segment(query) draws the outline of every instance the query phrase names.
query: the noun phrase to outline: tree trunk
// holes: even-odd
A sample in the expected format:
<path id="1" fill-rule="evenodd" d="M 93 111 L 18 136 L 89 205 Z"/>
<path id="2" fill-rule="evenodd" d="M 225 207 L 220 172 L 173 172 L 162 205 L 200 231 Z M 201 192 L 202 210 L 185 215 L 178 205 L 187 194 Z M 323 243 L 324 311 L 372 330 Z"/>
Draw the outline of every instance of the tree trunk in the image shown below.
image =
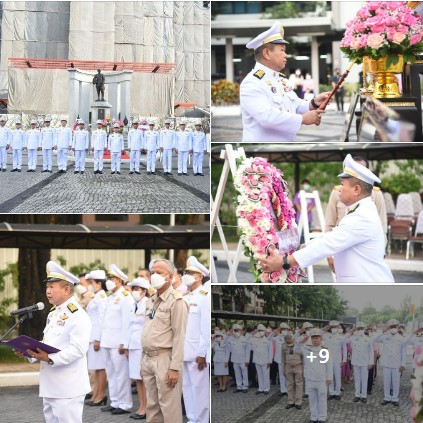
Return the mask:
<path id="1" fill-rule="evenodd" d="M 46 277 L 46 265 L 50 258 L 50 249 L 37 249 L 21 248 L 19 251 L 18 261 L 19 277 L 19 308 L 30 306 L 42 301 L 45 305 L 45 309 L 41 312 L 35 312 L 32 319 L 27 319 L 19 326 L 19 333 L 38 339 L 42 339 L 42 333 L 45 326 L 46 317 L 51 307 L 46 298 L 44 281 Z"/>

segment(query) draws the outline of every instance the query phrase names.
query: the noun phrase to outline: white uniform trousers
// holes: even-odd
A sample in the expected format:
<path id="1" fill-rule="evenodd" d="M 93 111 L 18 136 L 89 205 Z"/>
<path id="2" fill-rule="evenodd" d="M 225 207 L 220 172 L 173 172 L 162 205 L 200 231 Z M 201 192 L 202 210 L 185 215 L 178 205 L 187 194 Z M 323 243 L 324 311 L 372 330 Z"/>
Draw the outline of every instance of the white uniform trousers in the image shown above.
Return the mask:
<path id="1" fill-rule="evenodd" d="M 7 163 L 7 151 L 5 145 L 4 147 L 0 147 L 0 165 L 2 169 L 6 169 Z"/>
<path id="2" fill-rule="evenodd" d="M 388 401 L 397 402 L 399 401 L 400 372 L 398 368 L 383 367 L 384 392 L 384 400 Z M 393 390 L 392 397 L 390 393 L 391 385 Z"/>
<path id="3" fill-rule="evenodd" d="M 287 393 L 286 380 L 286 379 L 283 373 L 283 364 L 279 364 L 278 362 L 278 367 L 280 386 L 280 392 L 283 393 Z"/>
<path id="4" fill-rule="evenodd" d="M 43 410 L 46 422 L 47 423 L 82 423 L 83 410 L 85 395 L 74 398 L 43 398 Z"/>
<path id="5" fill-rule="evenodd" d="M 121 152 L 112 152 L 111 155 L 111 171 L 114 172 L 120 172 L 121 160 Z"/>
<path id="6" fill-rule="evenodd" d="M 333 395 L 340 396 L 341 394 L 341 370 L 342 368 L 339 361 L 334 361 L 332 362 L 333 370 L 333 380 L 331 384 L 329 386 L 329 395 Z"/>
<path id="7" fill-rule="evenodd" d="M 233 363 L 233 365 L 237 387 L 237 389 L 248 389 L 248 367 L 244 364 L 246 363 Z"/>
<path id="8" fill-rule="evenodd" d="M 103 169 L 103 164 L 104 150 L 94 150 L 94 171 L 102 171 Z"/>
<path id="9" fill-rule="evenodd" d="M 147 171 L 155 172 L 156 156 L 157 150 L 147 150 Z"/>
<path id="10" fill-rule="evenodd" d="M 325 381 L 317 381 L 307 380 L 307 393 L 309 396 L 309 404 L 311 415 L 311 421 L 325 421 L 327 416 L 327 386 Z"/>
<path id="11" fill-rule="evenodd" d="M 172 149 L 164 149 L 163 152 L 162 160 L 163 170 L 170 173 L 172 170 Z"/>
<path id="12" fill-rule="evenodd" d="M 29 149 L 28 152 L 28 169 L 31 170 L 36 170 L 37 162 L 37 149 Z"/>
<path id="13" fill-rule="evenodd" d="M 368 366 L 358 366 L 354 365 L 354 373 L 355 393 L 355 397 L 362 398 L 367 398 L 367 394 L 368 374 Z"/>
<path id="14" fill-rule="evenodd" d="M 188 151 L 181 151 L 183 152 L 178 152 L 178 173 L 187 173 L 188 155 L 189 154 Z"/>
<path id="15" fill-rule="evenodd" d="M 52 170 L 52 149 L 44 149 L 42 150 L 43 154 L 43 170 Z"/>
<path id="16" fill-rule="evenodd" d="M 198 370 L 198 363 L 194 362 L 185 362 L 184 360 L 183 387 L 182 385 L 184 401 L 188 423 L 209 423 L 209 408 L 210 394 L 209 389 L 210 384 L 209 369 L 208 365 L 201 371 Z"/>
<path id="17" fill-rule="evenodd" d="M 22 149 L 13 149 L 13 169 L 21 169 L 22 163 Z"/>
<path id="18" fill-rule="evenodd" d="M 139 172 L 140 166 L 140 151 L 139 149 L 135 150 L 132 149 L 130 152 L 130 171 L 135 171 Z"/>
<path id="19" fill-rule="evenodd" d="M 68 148 L 62 148 L 57 150 L 57 165 L 59 170 L 67 170 L 67 162 Z"/>
<path id="20" fill-rule="evenodd" d="M 194 174 L 198 173 L 202 173 L 202 168 L 204 152 L 194 152 L 193 155 L 193 170 Z"/>
<path id="21" fill-rule="evenodd" d="M 258 378 L 258 382 L 259 386 L 258 391 L 261 392 L 269 392 L 270 390 L 270 370 L 267 365 L 263 365 L 255 364 L 257 372 Z"/>
<path id="22" fill-rule="evenodd" d="M 105 369 L 105 355 L 104 348 L 101 348 L 97 351 L 94 350 L 94 342 L 90 342 L 88 351 L 87 356 L 88 370 L 101 370 Z"/>
<path id="23" fill-rule="evenodd" d="M 75 150 L 75 171 L 85 171 L 85 159 L 86 151 L 84 150 Z"/>
<path id="24" fill-rule="evenodd" d="M 131 382 L 129 376 L 128 360 L 124 354 L 119 354 L 119 350 L 114 348 L 104 348 L 105 352 L 105 366 L 106 374 L 108 379 L 109 393 L 112 407 L 119 408 L 128 411 L 132 408 L 133 402 L 132 403 Z"/>
<path id="25" fill-rule="evenodd" d="M 141 372 L 142 350 L 140 349 L 129 349 L 128 364 L 129 362 L 129 376 L 131 379 L 138 380 L 142 380 Z"/>

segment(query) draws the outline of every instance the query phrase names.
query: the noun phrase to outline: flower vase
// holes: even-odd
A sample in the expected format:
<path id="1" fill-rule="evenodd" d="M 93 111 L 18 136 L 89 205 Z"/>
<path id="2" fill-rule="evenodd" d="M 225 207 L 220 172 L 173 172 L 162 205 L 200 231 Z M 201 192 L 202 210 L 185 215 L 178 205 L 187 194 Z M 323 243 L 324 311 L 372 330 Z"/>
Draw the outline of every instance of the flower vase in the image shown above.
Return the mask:
<path id="1" fill-rule="evenodd" d="M 397 79 L 395 74 L 404 72 L 404 60 L 402 55 L 399 55 L 399 59 L 396 65 L 392 64 L 387 68 L 386 64 L 387 60 L 387 56 L 377 60 L 367 57 L 368 73 L 372 76 L 374 84 L 373 91 L 373 97 L 378 98 L 393 98 L 400 97 L 401 95 Z"/>

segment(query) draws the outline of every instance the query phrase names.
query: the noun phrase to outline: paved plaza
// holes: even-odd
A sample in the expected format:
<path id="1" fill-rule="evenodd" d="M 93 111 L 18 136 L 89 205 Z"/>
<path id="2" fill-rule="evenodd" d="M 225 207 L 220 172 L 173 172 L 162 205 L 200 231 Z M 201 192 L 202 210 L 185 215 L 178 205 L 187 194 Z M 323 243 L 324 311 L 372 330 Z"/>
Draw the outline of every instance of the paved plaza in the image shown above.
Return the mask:
<path id="1" fill-rule="evenodd" d="M 272 386 L 269 395 L 255 395 L 256 389 L 251 387 L 247 393 L 233 393 L 234 387 L 229 388 L 230 382 L 228 384 L 228 391 L 223 393 L 216 392 L 218 388 L 215 384 L 216 379 L 212 378 L 212 422 L 225 423 L 274 423 L 278 422 L 289 423 L 308 423 L 310 419 L 310 411 L 307 398 L 304 400 L 302 410 L 291 409 L 287 410 L 285 408 L 288 402 L 286 396 L 282 397 L 278 396 L 279 387 Z M 354 382 L 350 381 L 339 402 L 335 400 L 328 401 L 328 417 L 325 423 L 411 423 L 410 411 L 412 404 L 410 397 L 411 384 L 410 379 L 412 373 L 411 356 L 409 356 L 406 370 L 401 377 L 400 394 L 399 398 L 400 406 L 396 407 L 389 405 L 379 405 L 383 398 L 383 374 L 382 367 L 378 365 L 378 372 L 372 394 L 368 396 L 366 404 L 353 402 L 354 396 Z"/>
<path id="2" fill-rule="evenodd" d="M 0 388 L 0 395 L 2 408 L 0 418 L 0 422 L 9 423 L 45 423 L 43 412 L 42 398 L 38 396 L 39 386 L 29 386 L 27 387 L 8 387 Z M 135 420 L 129 418 L 129 414 L 119 415 L 115 416 L 108 412 L 101 412 L 100 407 L 96 407 L 84 406 L 83 423 L 129 423 Z M 133 398 L 134 405 L 131 411 L 135 412 L 139 406 L 138 397 L 134 393 Z M 184 423 L 188 420 L 184 417 Z M 145 423 L 145 420 L 140 421 Z"/>
<path id="3" fill-rule="evenodd" d="M 188 176 L 177 176 L 177 158 L 174 154 L 172 176 L 164 175 L 160 161 L 156 166 L 156 175 L 146 175 L 146 156 L 142 154 L 140 170 L 141 175 L 129 175 L 129 160 L 122 161 L 121 175 L 111 175 L 110 160 L 105 162 L 102 175 L 93 173 L 93 158 L 89 155 L 86 161 L 86 169 L 84 174 L 74 174 L 74 158 L 70 154 L 67 174 L 57 174 L 56 157 L 53 157 L 53 173 L 41 173 L 42 168 L 41 164 L 42 158 L 38 156 L 38 164 L 36 173 L 27 173 L 27 157 L 24 153 L 22 172 L 10 172 L 12 168 L 11 162 L 12 156 L 9 152 L 7 172 L 0 172 L 0 213 L 210 213 L 210 185 L 209 156 L 205 155 L 203 165 L 203 176 L 193 176 L 192 164 L 188 166 Z"/>

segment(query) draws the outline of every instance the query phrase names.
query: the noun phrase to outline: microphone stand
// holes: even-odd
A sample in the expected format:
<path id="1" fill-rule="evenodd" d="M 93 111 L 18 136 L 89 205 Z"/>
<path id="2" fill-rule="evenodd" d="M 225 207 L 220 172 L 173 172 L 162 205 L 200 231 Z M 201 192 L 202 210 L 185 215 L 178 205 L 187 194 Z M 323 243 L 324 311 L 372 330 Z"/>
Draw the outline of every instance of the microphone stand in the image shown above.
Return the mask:
<path id="1" fill-rule="evenodd" d="M 328 98 L 320 105 L 319 110 L 325 110 L 331 99 L 336 92 L 342 84 L 349 73 L 351 69 L 357 60 L 358 59 L 355 59 L 341 77 L 336 85 L 333 89 Z"/>
<path id="2" fill-rule="evenodd" d="M 28 312 L 28 313 L 23 314 L 21 318 L 0 338 L 0 342 L 18 325 L 22 323 L 26 318 L 32 318 L 33 316 L 32 312 Z"/>

